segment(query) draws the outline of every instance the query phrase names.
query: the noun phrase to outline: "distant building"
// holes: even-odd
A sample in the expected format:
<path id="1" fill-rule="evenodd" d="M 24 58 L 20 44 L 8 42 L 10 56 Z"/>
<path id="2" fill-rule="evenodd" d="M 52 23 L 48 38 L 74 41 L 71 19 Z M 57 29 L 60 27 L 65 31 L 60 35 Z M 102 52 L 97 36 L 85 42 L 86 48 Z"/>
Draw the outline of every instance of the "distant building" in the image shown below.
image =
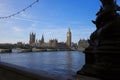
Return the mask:
<path id="1" fill-rule="evenodd" d="M 58 41 L 57 39 L 52 39 L 54 40 L 49 40 L 49 47 L 55 47 L 53 48 L 57 47 Z"/>
<path id="2" fill-rule="evenodd" d="M 89 45 L 88 40 L 82 39 L 80 39 L 78 43 L 78 50 L 82 51 L 86 50 L 84 49 L 87 48 Z"/>
<path id="3" fill-rule="evenodd" d="M 42 47 L 44 47 L 45 43 L 44 41 L 44 37 L 43 34 L 40 40 L 35 39 L 37 40 L 36 41 L 33 46 Z"/>
<path id="4" fill-rule="evenodd" d="M 72 38 L 70 29 L 69 27 L 67 34 L 67 38 L 66 45 L 69 47 L 71 47 L 71 36 Z"/>
<path id="5" fill-rule="evenodd" d="M 21 42 L 17 42 L 17 47 L 19 47 L 23 46 L 23 43 Z"/>
<path id="6" fill-rule="evenodd" d="M 71 47 L 73 50 L 77 50 L 78 48 L 78 47 L 77 43 L 73 43 L 72 41 Z"/>
<path id="7" fill-rule="evenodd" d="M 39 43 L 44 44 L 44 36 L 43 34 L 41 40 L 39 40 Z"/>
<path id="8" fill-rule="evenodd" d="M 35 34 L 34 33 L 30 33 L 30 37 L 29 44 L 31 45 L 35 43 Z"/>
<path id="9" fill-rule="evenodd" d="M 57 45 L 57 49 L 64 50 L 68 50 L 69 49 L 67 45 L 65 45 L 67 44 L 63 42 L 59 42 Z"/>
<path id="10" fill-rule="evenodd" d="M 52 48 L 65 49 L 70 49 L 72 45 L 71 44 L 71 32 L 69 27 L 67 34 L 67 39 L 66 43 L 64 42 L 58 42 L 58 40 L 57 39 L 53 39 L 49 40 L 50 41 L 46 43 L 44 40 L 44 36 L 43 34 L 40 40 L 38 39 L 37 41 L 36 36 L 36 34 L 32 33 L 30 35 L 29 45 L 35 47 L 48 48 Z"/>

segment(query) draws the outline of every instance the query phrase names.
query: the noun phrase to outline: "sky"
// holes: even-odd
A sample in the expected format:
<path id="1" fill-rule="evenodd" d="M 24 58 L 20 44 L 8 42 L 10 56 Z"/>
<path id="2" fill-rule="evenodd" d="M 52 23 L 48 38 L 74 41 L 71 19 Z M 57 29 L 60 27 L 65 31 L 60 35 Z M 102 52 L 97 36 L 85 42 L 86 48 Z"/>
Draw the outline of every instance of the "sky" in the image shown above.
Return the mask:
<path id="1" fill-rule="evenodd" d="M 17 15 L 7 19 L 0 19 L 0 43 L 16 43 L 20 41 L 25 43 L 29 43 L 29 36 L 31 32 L 37 33 L 36 34 L 36 39 L 41 39 L 42 35 L 44 35 L 45 41 L 46 42 L 47 42 L 51 39 L 58 39 L 59 42 L 65 42 L 66 40 L 66 34 L 68 30 L 68 28 L 70 28 L 72 33 L 72 42 L 76 43 L 81 39 L 89 39 L 90 36 L 92 32 L 96 29 L 94 24 L 90 21 L 96 19 L 96 15 L 95 15 L 99 9 L 101 4 L 99 0 L 39 0 L 39 2 L 34 5 L 21 13 Z M 21 10 L 26 7 L 33 2 L 37 0 L 0 0 L 0 17 L 7 16 L 8 16 Z M 120 0 L 117 0 L 117 2 L 120 6 Z"/>

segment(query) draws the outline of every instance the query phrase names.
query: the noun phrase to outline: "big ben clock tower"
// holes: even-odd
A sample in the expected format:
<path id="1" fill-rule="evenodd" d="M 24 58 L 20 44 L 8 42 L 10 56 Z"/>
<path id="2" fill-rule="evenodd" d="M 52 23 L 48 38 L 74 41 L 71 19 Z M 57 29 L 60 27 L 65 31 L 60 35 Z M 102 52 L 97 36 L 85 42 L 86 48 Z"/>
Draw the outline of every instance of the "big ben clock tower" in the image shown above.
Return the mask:
<path id="1" fill-rule="evenodd" d="M 66 43 L 68 47 L 71 47 L 71 32 L 69 27 L 67 34 L 67 42 Z"/>

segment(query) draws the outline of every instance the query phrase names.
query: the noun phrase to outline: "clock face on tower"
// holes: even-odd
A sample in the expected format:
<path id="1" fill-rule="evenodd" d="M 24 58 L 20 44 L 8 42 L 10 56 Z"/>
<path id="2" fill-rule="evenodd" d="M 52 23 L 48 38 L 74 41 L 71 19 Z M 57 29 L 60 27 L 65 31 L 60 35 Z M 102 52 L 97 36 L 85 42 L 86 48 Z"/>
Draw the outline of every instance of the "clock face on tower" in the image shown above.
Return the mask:
<path id="1" fill-rule="evenodd" d="M 68 33 L 67 36 L 70 36 Z"/>

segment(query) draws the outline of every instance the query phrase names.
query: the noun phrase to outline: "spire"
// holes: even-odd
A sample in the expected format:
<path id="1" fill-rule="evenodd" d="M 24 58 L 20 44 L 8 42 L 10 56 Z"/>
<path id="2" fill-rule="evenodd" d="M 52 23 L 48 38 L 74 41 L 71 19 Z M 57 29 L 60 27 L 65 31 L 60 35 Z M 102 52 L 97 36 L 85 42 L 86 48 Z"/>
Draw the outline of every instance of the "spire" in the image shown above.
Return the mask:
<path id="1" fill-rule="evenodd" d="M 42 39 L 44 39 L 44 35 L 42 33 Z"/>
<path id="2" fill-rule="evenodd" d="M 70 28 L 68 28 L 68 32 L 71 32 Z"/>
<path id="3" fill-rule="evenodd" d="M 44 43 L 44 35 L 42 35 L 41 42 Z"/>

